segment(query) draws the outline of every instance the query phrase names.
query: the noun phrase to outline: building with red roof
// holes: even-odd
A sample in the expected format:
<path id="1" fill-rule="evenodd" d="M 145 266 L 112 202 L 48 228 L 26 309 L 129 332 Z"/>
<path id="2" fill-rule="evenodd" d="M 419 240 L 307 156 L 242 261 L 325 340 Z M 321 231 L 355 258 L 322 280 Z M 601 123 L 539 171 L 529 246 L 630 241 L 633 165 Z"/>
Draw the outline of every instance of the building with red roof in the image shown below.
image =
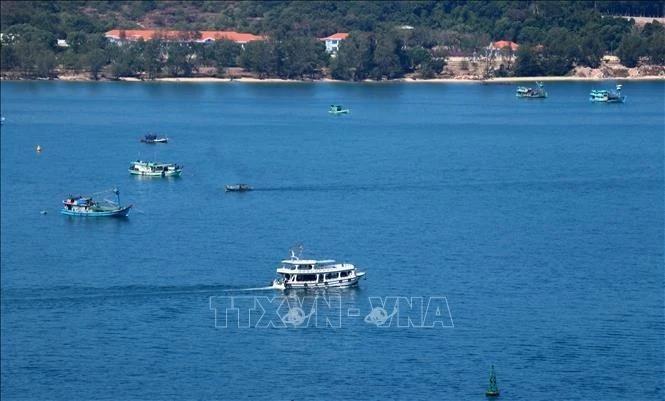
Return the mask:
<path id="1" fill-rule="evenodd" d="M 499 50 L 503 49 L 508 48 L 514 52 L 518 50 L 519 46 L 517 43 L 511 41 L 507 41 L 503 40 L 501 41 L 497 41 L 490 44 L 489 48 L 493 50 Z"/>
<path id="2" fill-rule="evenodd" d="M 329 53 L 335 53 L 338 51 L 341 41 L 346 39 L 350 35 L 347 33 L 339 32 L 324 38 L 320 38 L 318 39 L 325 42 L 326 50 Z"/>
<path id="3" fill-rule="evenodd" d="M 187 42 L 208 43 L 220 40 L 230 40 L 239 44 L 244 44 L 253 41 L 259 41 L 268 39 L 264 36 L 251 34 L 252 33 L 241 33 L 233 31 L 181 31 L 156 29 L 134 30 L 114 29 L 105 33 L 106 38 L 117 43 L 131 42 L 141 40 L 147 41 L 154 39 L 160 39 L 166 41 L 178 41 Z"/>

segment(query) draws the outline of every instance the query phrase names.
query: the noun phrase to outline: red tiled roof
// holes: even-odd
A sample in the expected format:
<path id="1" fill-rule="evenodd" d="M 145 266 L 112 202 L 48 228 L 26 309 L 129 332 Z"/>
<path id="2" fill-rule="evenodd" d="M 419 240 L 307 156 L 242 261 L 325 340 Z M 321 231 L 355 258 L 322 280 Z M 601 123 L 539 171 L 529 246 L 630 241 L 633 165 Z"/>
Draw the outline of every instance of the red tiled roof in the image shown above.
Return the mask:
<path id="1" fill-rule="evenodd" d="M 516 43 L 511 41 L 498 41 L 493 43 L 492 42 L 492 46 L 497 49 L 501 49 L 503 48 L 510 47 L 512 51 L 516 51 L 519 47 L 520 46 Z"/>
<path id="2" fill-rule="evenodd" d="M 342 40 L 346 39 L 349 35 L 349 33 L 337 32 L 339 33 L 336 33 L 327 37 L 321 38 L 318 39 L 322 40 Z"/>
<path id="3" fill-rule="evenodd" d="M 217 40 L 231 40 L 235 42 L 245 42 L 265 40 L 266 38 L 265 36 L 250 34 L 252 33 L 242 33 L 231 31 L 200 31 L 202 40 L 210 39 Z"/>
<path id="4" fill-rule="evenodd" d="M 147 40 L 158 38 L 166 40 L 180 40 L 189 39 L 193 41 L 220 40 L 231 40 L 239 43 L 243 43 L 260 40 L 266 40 L 265 36 L 254 35 L 249 33 L 242 33 L 231 31 L 194 31 L 190 32 L 186 31 L 164 30 L 150 29 L 152 30 L 129 30 L 116 29 L 106 32 L 105 37 L 118 40 L 123 39 L 131 41 L 136 41 L 140 39 Z"/>

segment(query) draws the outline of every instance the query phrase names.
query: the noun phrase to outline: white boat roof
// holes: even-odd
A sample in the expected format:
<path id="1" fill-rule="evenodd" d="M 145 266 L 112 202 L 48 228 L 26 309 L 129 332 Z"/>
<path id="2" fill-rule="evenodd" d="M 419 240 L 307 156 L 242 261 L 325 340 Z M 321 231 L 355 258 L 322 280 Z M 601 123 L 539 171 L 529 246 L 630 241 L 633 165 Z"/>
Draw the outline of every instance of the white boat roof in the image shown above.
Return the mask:
<path id="1" fill-rule="evenodd" d="M 294 259 L 289 259 L 287 260 L 282 260 L 281 264 L 282 262 L 283 264 L 298 265 L 305 265 L 324 264 L 328 264 L 335 263 L 335 260 L 310 260 L 298 259 L 292 260 Z"/>
<path id="2" fill-rule="evenodd" d="M 140 164 L 148 166 L 171 166 L 176 164 L 174 163 L 152 162 L 148 161 L 144 161 L 136 160 L 138 161 L 134 161 L 130 164 Z"/>
<path id="3" fill-rule="evenodd" d="M 320 267 L 312 269 L 299 269 L 287 267 L 280 267 L 275 270 L 279 274 L 304 275 L 309 274 L 318 274 L 331 272 L 348 271 L 356 270 L 356 268 L 353 264 L 347 263 L 341 263 L 339 264 L 323 266 L 325 265 L 319 265 Z"/>

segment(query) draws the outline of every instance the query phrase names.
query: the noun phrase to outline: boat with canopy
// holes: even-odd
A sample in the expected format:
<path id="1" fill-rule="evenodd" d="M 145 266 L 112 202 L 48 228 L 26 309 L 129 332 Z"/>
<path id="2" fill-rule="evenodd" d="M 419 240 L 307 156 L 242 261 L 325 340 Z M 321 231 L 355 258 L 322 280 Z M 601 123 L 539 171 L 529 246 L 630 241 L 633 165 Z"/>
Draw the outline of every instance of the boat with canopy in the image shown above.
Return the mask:
<path id="1" fill-rule="evenodd" d="M 136 175 L 154 177 L 179 177 L 182 171 L 182 166 L 174 163 L 165 163 L 145 161 L 138 160 L 129 164 L 129 174 Z"/>
<path id="2" fill-rule="evenodd" d="M 622 94 L 622 85 L 618 84 L 614 90 L 591 90 L 589 99 L 591 102 L 602 103 L 624 103 L 627 97 Z"/>
<path id="3" fill-rule="evenodd" d="M 542 82 L 536 82 L 537 87 L 527 87 L 521 86 L 517 88 L 516 95 L 518 98 L 537 99 L 542 99 L 547 98 L 547 93 L 544 89 Z"/>
<path id="4" fill-rule="evenodd" d="M 119 189 L 115 188 L 110 190 L 98 192 L 92 195 L 96 195 L 111 192 L 117 196 L 115 201 L 106 199 L 99 201 L 95 201 L 92 196 L 83 196 L 79 195 L 75 196 L 69 195 L 63 202 L 62 214 L 71 216 L 92 217 L 127 217 L 132 205 L 122 206 L 120 203 Z"/>
<path id="5" fill-rule="evenodd" d="M 298 289 L 333 288 L 338 287 L 348 287 L 356 285 L 365 275 L 366 273 L 358 271 L 354 265 L 349 263 L 338 263 L 334 260 L 326 260 L 300 259 L 299 255 L 302 251 L 302 245 L 298 248 L 290 250 L 290 258 L 282 261 L 276 271 L 280 278 L 273 280 L 272 287 L 279 290 Z M 301 250 L 296 255 L 296 249 Z"/>

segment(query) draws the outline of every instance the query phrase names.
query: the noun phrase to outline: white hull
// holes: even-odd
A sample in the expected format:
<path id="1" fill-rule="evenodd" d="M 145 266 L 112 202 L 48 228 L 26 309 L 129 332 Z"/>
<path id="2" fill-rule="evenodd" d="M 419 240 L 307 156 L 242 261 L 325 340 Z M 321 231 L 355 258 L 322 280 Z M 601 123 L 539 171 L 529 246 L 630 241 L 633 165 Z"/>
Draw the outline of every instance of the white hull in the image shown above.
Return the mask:
<path id="1" fill-rule="evenodd" d="M 332 288 L 339 288 L 348 287 L 356 285 L 365 273 L 359 273 L 355 276 L 346 278 L 325 281 L 323 282 L 287 282 L 285 283 L 281 280 L 274 280 L 272 286 L 274 288 L 279 290 L 298 289 Z"/>
<path id="2" fill-rule="evenodd" d="M 134 175 L 146 176 L 155 177 L 169 177 L 178 176 L 181 174 L 181 170 L 174 171 L 158 172 L 153 172 L 141 171 L 131 170 L 130 168 L 129 172 Z"/>

